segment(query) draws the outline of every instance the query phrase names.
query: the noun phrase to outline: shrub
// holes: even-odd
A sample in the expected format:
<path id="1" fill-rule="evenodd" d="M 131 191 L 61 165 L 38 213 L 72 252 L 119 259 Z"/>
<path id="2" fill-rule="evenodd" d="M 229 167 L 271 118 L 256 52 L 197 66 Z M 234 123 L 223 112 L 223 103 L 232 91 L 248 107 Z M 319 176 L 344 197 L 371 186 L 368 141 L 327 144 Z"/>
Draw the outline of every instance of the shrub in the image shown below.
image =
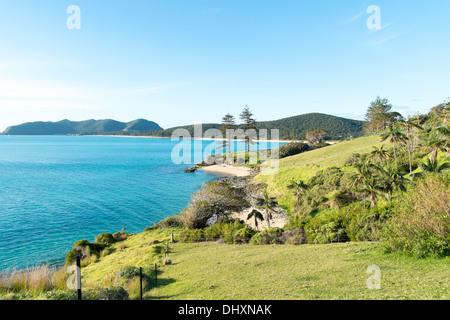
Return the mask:
<path id="1" fill-rule="evenodd" d="M 120 270 L 118 274 L 120 278 L 127 279 L 131 279 L 135 277 L 139 277 L 140 275 L 140 269 L 136 267 L 132 266 L 128 266 Z"/>
<path id="2" fill-rule="evenodd" d="M 330 208 L 342 207 L 343 206 L 349 203 L 349 199 L 348 195 L 344 192 L 340 190 L 333 190 L 331 193 L 326 196 L 328 199 L 328 204 Z"/>
<path id="3" fill-rule="evenodd" d="M 222 226 L 222 225 L 218 223 L 204 229 L 203 230 L 203 234 L 206 240 L 214 240 L 222 237 L 222 231 L 223 233 Z"/>
<path id="4" fill-rule="evenodd" d="M 182 242 L 193 243 L 198 241 L 202 239 L 203 237 L 203 230 L 201 229 L 185 229 L 187 230 L 183 230 L 180 234 L 180 241 Z"/>
<path id="5" fill-rule="evenodd" d="M 246 195 L 242 188 L 236 188 L 227 183 L 219 181 L 207 182 L 198 192 L 191 197 L 191 201 L 188 207 L 180 213 L 179 218 L 183 225 L 189 229 L 202 228 L 206 227 L 207 221 L 211 218 L 215 216 L 219 218 L 226 215 L 229 211 L 239 211 L 249 206 L 245 198 Z"/>
<path id="6" fill-rule="evenodd" d="M 320 142 L 322 143 L 313 144 L 310 146 L 311 150 L 322 148 L 329 146 L 329 144 L 325 142 Z"/>
<path id="7" fill-rule="evenodd" d="M 95 238 L 95 242 L 98 243 L 106 245 L 109 245 L 116 242 L 117 241 L 114 236 L 110 233 L 104 233 L 97 235 Z"/>
<path id="8" fill-rule="evenodd" d="M 173 216 L 170 216 L 164 219 L 161 223 L 162 227 L 168 228 L 177 227 L 182 227 L 182 223 L 177 215 Z"/>
<path id="9" fill-rule="evenodd" d="M 346 227 L 346 233 L 352 241 L 379 241 L 381 231 L 385 225 L 387 220 L 392 216 L 393 212 L 392 205 L 387 205 L 371 208 L 367 208 L 364 210 L 361 203 L 357 203 L 344 209 L 349 217 Z"/>
<path id="10" fill-rule="evenodd" d="M 337 209 L 333 209 L 322 212 L 313 218 L 312 218 L 306 223 L 305 228 L 306 235 L 309 243 L 318 243 L 322 244 L 336 242 L 338 239 L 338 237 L 342 237 L 346 235 L 344 228 L 344 222 L 346 218 L 346 214 L 345 211 Z"/>
<path id="11" fill-rule="evenodd" d="M 255 233 L 251 228 L 245 227 L 235 231 L 233 237 L 234 243 L 237 244 L 249 243 L 250 240 Z"/>
<path id="12" fill-rule="evenodd" d="M 227 219 L 226 217 L 222 217 L 217 223 L 209 227 L 203 228 L 203 235 L 207 240 L 224 239 L 225 242 L 231 244 L 235 242 L 235 234 L 237 231 L 248 227 L 243 221 L 238 219 L 232 220 Z"/>
<path id="13" fill-rule="evenodd" d="M 279 147 L 279 157 L 280 159 L 302 153 L 310 150 L 310 148 L 308 144 L 301 142 L 293 142 L 286 144 Z"/>
<path id="14" fill-rule="evenodd" d="M 427 256 L 444 256 L 450 254 L 450 203 L 448 200 L 450 174 L 445 174 L 441 176 L 429 175 L 424 179 L 419 181 L 408 193 L 404 195 L 404 199 L 396 209 L 395 214 L 384 229 L 382 233 L 382 238 L 384 247 L 387 252 L 399 252 L 414 256 L 419 258 Z"/>
<path id="15" fill-rule="evenodd" d="M 118 242 L 126 240 L 128 237 L 127 233 L 123 232 L 117 232 L 113 234 L 113 239 L 116 241 L 114 242 Z"/>
<path id="16" fill-rule="evenodd" d="M 105 288 L 89 289 L 83 290 L 83 299 L 88 300 L 127 300 L 129 299 L 129 295 L 127 291 L 122 287 L 113 287 L 111 288 Z"/>
<path id="17" fill-rule="evenodd" d="M 288 230 L 285 230 L 280 238 L 280 239 L 284 244 L 295 245 L 306 244 L 307 240 L 305 232 L 303 229 L 292 229 Z"/>
<path id="18" fill-rule="evenodd" d="M 84 259 L 88 258 L 92 255 L 100 256 L 102 250 L 105 249 L 106 245 L 99 243 L 91 243 L 87 240 L 82 240 L 74 243 L 73 247 L 74 247 L 72 250 L 67 253 L 66 258 L 65 260 L 67 265 L 71 264 L 76 261 L 76 256 L 80 256 L 80 259 Z"/>
<path id="19" fill-rule="evenodd" d="M 260 232 L 259 232 L 253 235 L 250 241 L 251 244 L 261 245 L 268 244 L 281 244 L 283 243 L 281 239 L 281 237 L 283 233 L 283 229 L 279 228 L 270 228 Z"/>
<path id="20" fill-rule="evenodd" d="M 79 247 L 84 248 L 82 247 L 86 247 L 91 243 L 87 240 L 82 240 L 75 242 L 73 246 L 75 248 Z"/>

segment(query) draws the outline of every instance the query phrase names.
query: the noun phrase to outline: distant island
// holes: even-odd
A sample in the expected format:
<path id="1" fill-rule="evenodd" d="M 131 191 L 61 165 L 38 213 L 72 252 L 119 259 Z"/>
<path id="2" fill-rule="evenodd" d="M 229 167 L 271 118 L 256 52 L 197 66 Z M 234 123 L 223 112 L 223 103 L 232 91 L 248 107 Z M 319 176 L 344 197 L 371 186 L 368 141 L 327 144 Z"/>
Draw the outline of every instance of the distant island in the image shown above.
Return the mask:
<path id="1" fill-rule="evenodd" d="M 194 125 L 188 125 L 164 129 L 155 122 L 143 119 L 138 119 L 127 123 L 109 119 L 100 120 L 71 121 L 66 119 L 58 122 L 31 122 L 9 127 L 1 134 L 6 135 L 118 135 L 141 136 L 170 137 L 175 129 L 187 129 L 192 135 L 194 131 Z M 352 137 L 360 137 L 364 135 L 363 128 L 364 122 L 362 121 L 338 117 L 330 115 L 318 113 L 311 113 L 270 121 L 262 121 L 256 123 L 257 129 L 268 129 L 270 138 L 270 129 L 279 129 L 279 138 L 286 140 L 304 140 L 308 132 L 319 128 L 328 132 L 327 139 L 334 140 L 341 140 Z M 203 131 L 213 128 L 218 129 L 221 127 L 221 123 L 207 123 L 202 125 Z"/>
<path id="2" fill-rule="evenodd" d="M 87 135 L 104 134 L 116 132 L 121 132 L 125 133 L 145 131 L 156 130 L 163 130 L 157 123 L 143 119 L 139 119 L 125 123 L 110 119 L 98 120 L 72 121 L 66 119 L 58 122 L 45 122 L 41 121 L 37 122 L 31 122 L 9 127 L 1 134 L 18 135 Z"/>

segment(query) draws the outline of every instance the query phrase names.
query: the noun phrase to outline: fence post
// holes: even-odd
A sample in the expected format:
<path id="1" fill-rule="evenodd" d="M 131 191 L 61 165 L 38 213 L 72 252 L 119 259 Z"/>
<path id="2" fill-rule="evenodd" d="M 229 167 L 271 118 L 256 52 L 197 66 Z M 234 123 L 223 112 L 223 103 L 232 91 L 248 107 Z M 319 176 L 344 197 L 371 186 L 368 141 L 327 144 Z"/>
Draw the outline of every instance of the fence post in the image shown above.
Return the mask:
<path id="1" fill-rule="evenodd" d="M 142 302 L 143 299 L 143 282 L 142 267 L 140 267 L 140 296 Z"/>
<path id="2" fill-rule="evenodd" d="M 174 235 L 175 234 L 171 233 L 171 241 L 173 244 L 174 240 Z"/>
<path id="3" fill-rule="evenodd" d="M 80 256 L 77 255 L 76 257 L 77 273 L 77 286 L 78 300 L 80 301 L 82 300 L 81 285 L 81 261 Z"/>

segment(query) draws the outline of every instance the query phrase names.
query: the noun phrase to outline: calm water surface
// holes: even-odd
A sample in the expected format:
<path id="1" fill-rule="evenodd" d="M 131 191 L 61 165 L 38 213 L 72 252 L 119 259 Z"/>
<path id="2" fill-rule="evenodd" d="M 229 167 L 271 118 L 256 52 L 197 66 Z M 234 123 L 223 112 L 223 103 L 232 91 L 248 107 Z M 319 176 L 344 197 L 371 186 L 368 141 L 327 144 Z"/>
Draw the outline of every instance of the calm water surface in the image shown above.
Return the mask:
<path id="1" fill-rule="evenodd" d="M 178 213 L 188 204 L 191 193 L 199 189 L 203 182 L 218 178 L 218 176 L 199 171 L 191 174 L 182 172 L 191 165 L 175 165 L 171 158 L 172 148 L 179 143 L 168 139 L 121 137 L 52 136 L 0 136 L 0 270 L 25 267 L 44 263 L 57 264 L 62 263 L 67 252 L 71 249 L 74 242 L 81 239 L 94 241 L 95 235 L 105 232 L 113 233 L 124 228 L 131 233 L 139 232 L 170 215 Z M 211 145 L 211 141 L 204 141 L 200 146 L 200 150 Z"/>

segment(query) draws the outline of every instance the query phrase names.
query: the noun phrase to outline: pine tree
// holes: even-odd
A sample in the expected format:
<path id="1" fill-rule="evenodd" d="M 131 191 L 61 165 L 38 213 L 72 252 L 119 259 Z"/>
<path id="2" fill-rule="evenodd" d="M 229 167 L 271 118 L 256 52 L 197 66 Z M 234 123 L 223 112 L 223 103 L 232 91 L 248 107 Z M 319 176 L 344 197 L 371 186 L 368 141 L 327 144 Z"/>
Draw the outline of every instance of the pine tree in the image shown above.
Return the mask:
<path id="1" fill-rule="evenodd" d="M 224 149 L 225 152 L 227 156 L 227 163 L 230 162 L 231 153 L 232 147 L 231 143 L 232 143 L 230 135 L 228 133 L 229 130 L 232 130 L 236 128 L 235 117 L 229 113 L 222 118 L 222 123 L 220 129 L 225 139 L 221 145 L 216 149 Z"/>
<path id="2" fill-rule="evenodd" d="M 246 105 L 240 115 L 241 122 L 242 120 L 241 129 L 242 129 L 248 133 L 244 136 L 244 140 L 247 146 L 247 151 L 249 155 L 250 153 L 250 145 L 255 143 L 254 140 L 254 135 L 253 137 L 250 130 L 256 130 L 256 121 L 253 117 L 253 113 L 252 113 L 247 105 Z"/>
<path id="3" fill-rule="evenodd" d="M 391 111 L 393 106 L 390 104 L 388 99 L 382 99 L 378 96 L 373 102 L 371 102 L 365 116 L 365 122 L 366 120 L 365 129 L 366 133 L 372 133 L 379 132 L 384 130 L 391 124 L 395 122 L 402 117 L 398 112 Z"/>

